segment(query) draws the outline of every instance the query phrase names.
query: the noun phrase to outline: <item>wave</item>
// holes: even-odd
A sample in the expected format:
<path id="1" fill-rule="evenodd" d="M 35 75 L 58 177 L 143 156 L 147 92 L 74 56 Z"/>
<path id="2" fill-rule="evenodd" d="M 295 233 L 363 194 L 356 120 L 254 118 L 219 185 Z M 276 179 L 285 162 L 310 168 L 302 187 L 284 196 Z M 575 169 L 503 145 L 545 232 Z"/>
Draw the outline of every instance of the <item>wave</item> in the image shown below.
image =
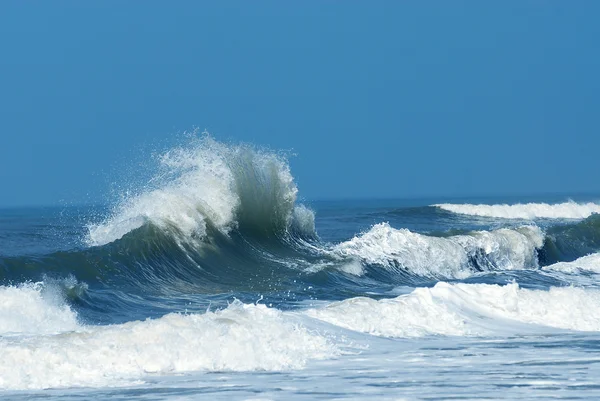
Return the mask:
<path id="1" fill-rule="evenodd" d="M 560 262 L 550 265 L 543 267 L 544 270 L 555 271 L 559 271 L 567 273 L 572 273 L 587 272 L 600 273 L 600 253 L 594 253 L 596 254 L 587 255 L 577 259 L 571 262 Z"/>
<path id="2" fill-rule="evenodd" d="M 178 234 L 149 222 L 126 234 L 120 239 L 101 246 L 37 257 L 0 258 L 0 278 L 7 282 L 39 281 L 48 276 L 59 278 L 71 276 L 96 288 L 100 285 L 115 291 L 132 292 L 146 296 L 177 296 L 185 294 L 217 294 L 235 291 L 248 293 L 293 294 L 311 285 L 319 294 L 335 297 L 361 294 L 372 282 L 387 285 L 423 285 L 431 280 L 465 278 L 481 273 L 539 268 L 561 262 L 569 262 L 588 254 L 600 252 L 600 216 L 594 215 L 582 221 L 542 229 L 534 225 L 450 234 L 428 235 L 391 227 L 388 223 L 375 224 L 369 231 L 337 244 L 327 244 L 314 237 L 307 239 L 301 233 L 314 232 L 314 219 L 293 217 L 297 221 L 311 222 L 308 226 L 295 229 L 291 226 L 264 236 L 258 229 L 245 229 L 239 226 L 226 233 L 209 225 L 201 243 L 191 240 L 181 241 Z M 296 205 L 293 214 L 307 213 L 312 216 L 312 211 Z"/>
<path id="3" fill-rule="evenodd" d="M 234 290 L 250 292 L 295 291 L 303 285 L 327 289 L 330 293 L 345 292 L 337 286 L 355 286 L 357 291 L 366 284 L 363 279 L 384 283 L 419 285 L 430 279 L 464 278 L 483 272 L 534 269 L 560 262 L 568 262 L 588 254 L 600 251 L 600 216 L 595 215 L 577 223 L 550 227 L 544 231 L 536 225 L 466 232 L 456 235 L 446 233 L 441 236 L 427 235 L 392 227 L 387 223 L 376 224 L 369 231 L 337 244 L 326 244 L 316 239 L 306 240 L 290 231 L 283 236 L 264 237 L 235 229 L 226 234 L 208 226 L 207 236 L 201 244 L 179 241 L 167 230 L 149 223 L 126 234 L 121 239 L 103 246 L 33 258 L 0 258 L 0 275 L 6 280 L 16 282 L 26 280 L 39 281 L 49 274 L 58 278 L 72 275 L 81 282 L 102 284 L 114 289 L 142 292 L 149 295 L 173 295 L 189 293 L 216 294 Z M 311 226 L 302 230 L 314 230 Z"/>
<path id="4" fill-rule="evenodd" d="M 327 258 L 318 254 L 314 212 L 296 201 L 298 192 L 285 157 L 247 145 L 231 145 L 220 143 L 205 134 L 189 140 L 186 145 L 174 148 L 158 156 L 156 171 L 141 189 L 130 188 L 102 221 L 87 225 L 86 248 L 39 256 L 0 257 L 0 279 L 10 282 L 43 280 L 46 274 L 63 277 L 73 274 L 81 282 L 106 284 L 112 288 L 138 288 L 146 293 L 163 294 L 170 292 L 218 293 L 233 290 L 262 291 L 273 287 L 282 288 L 317 258 Z"/>
<path id="5" fill-rule="evenodd" d="M 449 278 L 464 278 L 478 271 L 523 269 L 538 267 L 537 250 L 543 246 L 544 233 L 536 226 L 524 226 L 513 229 L 500 229 L 492 231 L 475 231 L 467 234 L 447 237 L 435 237 L 412 232 L 406 229 L 394 229 L 387 223 L 381 223 L 374 226 L 367 232 L 335 246 L 334 253 L 344 257 L 356 258 L 364 264 L 382 266 L 389 270 L 400 270 L 422 276 L 433 276 Z"/>
<path id="6" fill-rule="evenodd" d="M 266 370 L 273 371 L 302 368 L 309 360 L 330 358 L 340 353 L 338 347 L 322 335 L 308 330 L 291 315 L 262 305 L 246 304 L 236 301 L 223 310 L 201 314 L 168 314 L 160 318 L 105 326 L 86 326 L 77 323 L 74 312 L 49 303 L 45 306 L 39 302 L 40 289 L 35 287 L 8 288 L 0 287 L 0 293 L 4 301 L 11 299 L 19 303 L 29 300 L 33 302 L 39 314 L 34 314 L 13 304 L 12 320 L 19 320 L 22 325 L 12 326 L 13 336 L 0 336 L 0 388 L 14 390 L 85 386 L 112 386 L 133 384 L 150 375 L 197 371 L 209 372 Z M 51 330 L 47 330 L 36 324 L 49 317 Z M 30 334 L 34 332 L 42 335 L 22 337 L 16 334 Z M 49 336 L 50 332 L 61 332 Z M 35 322 L 28 322 L 34 316 Z M 5 322 L 3 314 L 0 321 Z"/>
<path id="7" fill-rule="evenodd" d="M 483 204 L 436 204 L 432 206 L 454 213 L 468 215 L 497 218 L 534 220 L 535 219 L 583 219 L 595 214 L 600 213 L 600 204 L 591 202 L 585 203 L 578 203 L 571 201 L 558 204 L 534 203 L 508 205 L 508 204 L 489 205 Z"/>
<path id="8" fill-rule="evenodd" d="M 43 280 L 48 276 L 58 278 L 72 276 L 80 282 L 88 283 L 93 288 L 108 287 L 113 291 L 133 292 L 147 296 L 177 296 L 185 294 L 217 294 L 232 291 L 251 293 L 262 292 L 291 294 L 310 286 L 320 293 L 325 290 L 327 295 L 360 293 L 372 282 L 416 285 L 432 279 L 463 278 L 480 272 L 538 268 L 538 253 L 545 237 L 543 233 L 536 225 L 490 231 L 476 231 L 458 235 L 439 237 L 415 233 L 405 229 L 395 229 L 386 223 L 376 224 L 368 232 L 336 245 L 327 244 L 317 240 L 305 241 L 291 233 L 285 238 L 266 238 L 248 235 L 237 229 L 225 234 L 210 227 L 202 244 L 179 242 L 161 227 L 147 224 L 106 245 L 72 252 L 61 252 L 42 257 L 0 258 L 0 276 L 6 281 Z M 82 299 L 76 293 L 73 299 Z"/>
<path id="9" fill-rule="evenodd" d="M 547 229 L 546 236 L 540 257 L 542 264 L 547 265 L 559 262 L 570 262 L 582 256 L 600 251 L 600 215 L 594 214 L 586 219 L 574 224 L 552 226 Z"/>
<path id="10" fill-rule="evenodd" d="M 157 156 L 157 169 L 142 188 L 128 190 L 103 220 L 89 225 L 85 248 L 39 256 L 0 257 L 0 278 L 4 282 L 41 281 L 48 275 L 62 278 L 72 275 L 79 281 L 120 291 L 146 295 L 217 294 L 230 291 L 257 292 L 297 291 L 304 284 L 340 294 L 348 294 L 335 286 L 356 284 L 357 292 L 371 282 L 395 285 L 403 282 L 415 286 L 434 279 L 464 278 L 480 272 L 537 268 L 561 261 L 567 262 L 600 249 L 600 215 L 593 215 L 575 224 L 547 228 L 545 233 L 534 225 L 483 231 L 429 235 L 394 228 L 387 223 L 375 224 L 369 231 L 337 244 L 324 243 L 317 235 L 314 211 L 297 202 L 298 191 L 286 159 L 280 155 L 250 146 L 219 143 L 206 134 Z M 410 216 L 438 210 L 426 207 L 406 210 L 401 215 L 403 222 Z"/>
<path id="11" fill-rule="evenodd" d="M 314 214 L 304 206 L 296 206 L 297 189 L 286 160 L 279 155 L 246 145 L 227 145 L 213 140 L 207 133 L 184 146 L 171 149 L 158 157 L 157 173 L 140 189 L 130 191 L 113 209 L 108 218 L 99 223 L 89 225 L 88 245 L 97 246 L 104 245 L 121 238 L 126 234 L 147 224 L 152 224 L 184 241 L 201 241 L 205 239 L 211 228 L 226 235 L 233 229 L 250 232 L 254 235 L 281 235 L 290 229 L 307 236 L 314 236 Z"/>
<path id="12" fill-rule="evenodd" d="M 383 337 L 462 336 L 495 336 L 548 333 L 556 329 L 580 331 L 600 331 L 600 290 L 569 287 L 554 287 L 547 291 L 523 289 L 517 284 L 500 285 L 451 283 L 440 282 L 431 288 L 417 288 L 413 292 L 390 299 L 377 300 L 361 297 L 331 303 L 326 306 L 294 312 L 286 312 L 260 304 L 245 304 L 236 300 L 224 309 L 191 314 L 170 313 L 159 318 L 102 326 L 90 326 L 78 322 L 77 315 L 58 300 L 45 294 L 42 283 L 19 287 L 0 287 L 0 293 L 7 291 L 3 299 L 21 302 L 31 299 L 40 313 L 38 320 L 58 314 L 68 317 L 54 320 L 52 331 L 27 323 L 33 315 L 25 308 L 14 308 L 13 319 L 23 321 L 22 327 L 11 330 L 11 336 L 0 335 L 0 389 L 14 390 L 76 387 L 101 387 L 139 384 L 153 376 L 190 372 L 257 371 L 278 371 L 304 368 L 309 361 L 334 358 L 359 344 L 351 343 L 337 331 L 317 322 L 324 322 L 350 330 Z M 308 328 L 317 325 L 318 331 Z"/>
<path id="13" fill-rule="evenodd" d="M 74 330 L 78 327 L 76 315 L 69 305 L 64 302 L 60 290 L 55 286 L 39 282 L 35 283 L 24 283 L 17 286 L 0 286 L 0 336 L 20 334 L 35 335 L 44 334 L 44 335 Z"/>
<path id="14" fill-rule="evenodd" d="M 433 335 L 468 336 L 510 335 L 537 331 L 530 325 L 579 331 L 600 331 L 600 290 L 569 287 L 552 287 L 549 291 L 522 289 L 515 283 L 506 285 L 470 284 L 440 282 L 431 288 L 418 288 L 409 294 L 390 299 L 377 300 L 361 297 L 332 303 L 326 307 L 307 311 L 310 316 L 347 329 L 387 337 L 417 337 Z"/>
<path id="15" fill-rule="evenodd" d="M 216 231 L 210 232 L 210 239 L 200 244 L 180 242 L 170 233 L 152 224 L 147 224 L 125 235 L 120 239 L 103 246 L 68 252 L 61 252 L 39 257 L 20 257 L 0 258 L 0 278 L 5 283 L 29 281 L 41 281 L 49 277 L 59 280 L 71 276 L 79 282 L 87 283 L 91 289 L 108 288 L 112 291 L 132 292 L 146 296 L 178 296 L 184 294 L 215 294 L 237 291 L 255 293 L 293 290 L 302 279 L 301 273 L 314 263 L 327 259 L 328 255 L 320 255 L 299 239 L 265 239 L 244 236 L 236 230 L 226 235 Z M 73 293 L 73 299 L 81 299 L 77 293 Z"/>

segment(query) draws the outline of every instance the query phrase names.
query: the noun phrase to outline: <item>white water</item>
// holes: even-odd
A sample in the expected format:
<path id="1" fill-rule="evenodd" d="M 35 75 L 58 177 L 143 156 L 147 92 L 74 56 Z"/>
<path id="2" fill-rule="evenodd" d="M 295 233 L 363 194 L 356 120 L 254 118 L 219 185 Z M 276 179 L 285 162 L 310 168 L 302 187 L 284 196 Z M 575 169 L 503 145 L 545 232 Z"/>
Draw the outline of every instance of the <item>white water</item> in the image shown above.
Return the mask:
<path id="1" fill-rule="evenodd" d="M 386 361 L 397 360 L 418 370 L 447 363 L 437 359 L 441 351 L 414 353 L 429 342 L 402 343 L 381 343 L 373 336 L 408 339 L 418 337 L 445 336 L 444 344 L 456 344 L 460 338 L 484 337 L 493 343 L 509 336 L 572 335 L 556 329 L 600 332 L 600 290 L 565 287 L 546 291 L 522 289 L 518 285 L 454 284 L 441 282 L 432 288 L 417 288 L 411 293 L 379 301 L 367 298 L 353 298 L 298 312 L 284 312 L 261 305 L 234 303 L 224 310 L 202 314 L 170 314 L 157 319 L 105 326 L 86 326 L 77 323 L 75 313 L 59 304 L 53 296 L 46 299 L 39 285 L 1 288 L 4 303 L 34 304 L 34 308 L 15 308 L 11 320 L 26 322 L 34 317 L 48 325 L 13 325 L 10 335 L 0 336 L 0 388 L 7 390 L 77 387 L 152 386 L 153 381 L 178 380 L 172 375 L 213 372 L 290 372 L 307 369 L 303 376 L 312 377 L 328 365 L 341 376 L 351 360 L 351 370 L 390 369 Z M 472 356 L 480 346 L 470 342 L 462 352 Z M 457 355 L 453 363 L 474 363 L 469 357 Z M 558 361 L 564 359 L 559 354 L 549 355 L 543 357 Z M 199 381 L 213 381 L 217 376 L 200 376 Z M 383 344 L 390 349 L 381 356 L 376 356 Z M 477 363 L 493 363 L 489 355 Z M 393 351 L 393 358 L 382 356 Z M 540 357 L 539 351 L 528 356 Z M 351 332 L 366 333 L 359 337 Z"/>
<path id="2" fill-rule="evenodd" d="M 28 283 L 17 286 L 0 286 L 0 335 L 23 334 L 32 335 L 49 334 L 75 330 L 78 326 L 76 315 L 64 301 L 56 288 L 39 283 Z"/>
<path id="3" fill-rule="evenodd" d="M 600 213 L 600 204 L 591 202 L 585 203 L 578 203 L 571 201 L 565 203 L 555 204 L 538 203 L 516 204 L 511 205 L 505 204 L 490 205 L 482 204 L 437 204 L 433 206 L 455 213 L 469 215 L 487 217 L 511 219 L 526 219 L 530 220 L 543 218 L 550 219 L 583 219 L 588 217 L 594 213 Z"/>
<path id="4" fill-rule="evenodd" d="M 600 331 L 600 290 L 565 287 L 561 288 L 552 288 L 548 291 L 521 289 L 516 283 L 503 286 L 483 284 L 452 284 L 440 282 L 432 288 L 417 288 L 412 293 L 378 301 L 368 298 L 353 298 L 331 304 L 325 308 L 311 309 L 307 313 L 311 316 L 344 328 L 380 336 L 393 337 L 418 337 L 430 335 L 473 336 L 487 336 L 503 334 L 521 334 L 531 332 L 533 328 L 522 325 L 539 325 L 549 327 L 582 331 Z"/>
<path id="5" fill-rule="evenodd" d="M 514 229 L 502 229 L 491 231 L 477 231 L 467 235 L 460 235 L 444 238 L 428 236 L 412 232 L 406 229 L 394 229 L 387 223 L 381 223 L 374 226 L 367 232 L 335 246 L 333 252 L 339 256 L 355 258 L 369 264 L 377 264 L 390 269 L 401 268 L 422 276 L 438 276 L 462 278 L 472 275 L 473 269 L 470 265 L 470 258 L 483 256 L 485 260 L 480 262 L 489 264 L 490 268 L 507 270 L 537 267 L 536 249 L 542 247 L 544 235 L 537 226 L 525 226 Z M 362 270 L 352 270 L 362 274 Z"/>
<path id="6" fill-rule="evenodd" d="M 44 304 L 37 289 L 25 288 L 1 288 L 0 293 L 5 304 L 14 307 L 7 319 L 3 307 L 0 323 L 13 322 L 9 329 L 12 335 L 0 337 L 0 389 L 34 389 L 87 386 L 97 387 L 131 385 L 150 375 L 166 375 L 194 371 L 277 371 L 303 368 L 309 360 L 335 357 L 339 352 L 338 348 L 327 338 L 302 326 L 293 316 L 265 306 L 235 302 L 224 310 L 190 315 L 170 314 L 157 319 L 105 326 L 84 326 L 76 323 L 74 313 L 65 307 L 58 307 L 51 302 Z M 25 310 L 14 303 L 27 306 Z"/>
<path id="7" fill-rule="evenodd" d="M 553 271 L 559 271 L 567 273 L 578 273 L 583 271 L 588 272 L 600 273 L 600 253 L 596 253 L 581 257 L 574 261 L 570 262 L 561 262 L 557 263 L 547 266 L 543 267 L 544 270 Z"/>

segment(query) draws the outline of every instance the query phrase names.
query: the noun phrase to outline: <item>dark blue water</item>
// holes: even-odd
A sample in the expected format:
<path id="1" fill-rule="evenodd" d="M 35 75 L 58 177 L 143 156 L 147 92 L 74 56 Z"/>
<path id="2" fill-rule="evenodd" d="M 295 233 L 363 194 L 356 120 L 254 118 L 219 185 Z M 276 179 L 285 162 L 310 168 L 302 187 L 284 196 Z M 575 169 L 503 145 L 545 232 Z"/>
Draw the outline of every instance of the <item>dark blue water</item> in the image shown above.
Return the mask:
<path id="1" fill-rule="evenodd" d="M 56 207 L 3 209 L 0 213 L 1 278 L 4 285 L 50 280 L 63 287 L 70 303 L 85 322 L 93 324 L 120 323 L 184 310 L 203 311 L 209 306 L 222 307 L 235 298 L 252 303 L 260 298 L 280 309 L 290 309 L 307 299 L 330 301 L 365 295 L 384 295 L 398 286 L 432 286 L 441 279 L 449 281 L 458 279 L 451 272 L 427 275 L 411 271 L 410 263 L 404 266 L 400 257 L 382 254 L 381 264 L 364 259 L 359 262 L 364 268 L 362 275 L 349 274 L 341 267 L 355 258 L 335 254 L 335 247 L 367 233 L 378 224 L 386 222 L 391 230 L 404 229 L 428 239 L 467 235 L 479 231 L 493 232 L 501 227 L 515 228 L 532 222 L 458 215 L 430 206 L 440 202 L 435 199 L 416 200 L 377 200 L 315 201 L 308 204 L 315 214 L 316 235 L 298 239 L 288 232 L 253 238 L 242 232 L 231 232 L 226 239 L 217 234 L 210 244 L 218 249 L 198 250 L 205 245 L 196 243 L 182 244 L 150 223 L 134 230 L 118 240 L 101 246 L 90 246 L 86 241 L 90 222 L 108 218 L 108 207 Z M 598 250 L 600 246 L 600 221 L 596 215 L 580 221 L 561 219 L 552 221 L 542 220 L 535 222 L 546 232 L 543 245 L 534 249 L 531 263 L 504 270 L 482 249 L 472 248 L 469 263 L 459 267 L 466 275 L 463 282 L 504 283 L 515 280 L 525 287 L 536 286 L 564 285 L 564 281 L 538 274 L 542 266 L 562 261 L 568 262 Z M 492 204 L 503 201 L 491 198 L 484 200 Z"/>

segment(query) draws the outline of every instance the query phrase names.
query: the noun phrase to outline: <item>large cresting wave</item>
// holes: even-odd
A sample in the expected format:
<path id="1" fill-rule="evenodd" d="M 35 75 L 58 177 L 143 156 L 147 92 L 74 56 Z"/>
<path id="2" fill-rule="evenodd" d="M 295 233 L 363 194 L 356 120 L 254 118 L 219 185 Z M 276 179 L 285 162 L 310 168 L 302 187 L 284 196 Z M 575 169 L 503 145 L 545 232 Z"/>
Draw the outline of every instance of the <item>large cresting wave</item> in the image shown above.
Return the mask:
<path id="1" fill-rule="evenodd" d="M 314 216 L 309 209 L 295 204 L 298 191 L 285 158 L 274 153 L 257 149 L 247 145 L 228 145 L 214 141 L 207 133 L 185 145 L 169 150 L 158 157 L 158 169 L 153 178 L 140 189 L 127 196 L 114 207 L 108 218 L 98 224 L 90 224 L 87 242 L 94 246 L 104 245 L 119 239 L 128 233 L 147 224 L 154 225 L 184 241 L 203 241 L 212 229 L 225 235 L 234 229 L 249 231 L 254 235 L 280 234 L 290 230 L 296 230 L 310 236 L 314 234 Z"/>

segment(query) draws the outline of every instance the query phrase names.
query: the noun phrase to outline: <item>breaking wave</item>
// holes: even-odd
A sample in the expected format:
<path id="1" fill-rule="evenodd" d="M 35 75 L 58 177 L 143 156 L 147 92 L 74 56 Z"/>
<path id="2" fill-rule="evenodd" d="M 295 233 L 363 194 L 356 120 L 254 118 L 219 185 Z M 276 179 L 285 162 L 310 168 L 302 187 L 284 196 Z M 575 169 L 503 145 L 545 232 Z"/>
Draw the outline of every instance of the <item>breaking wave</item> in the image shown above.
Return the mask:
<path id="1" fill-rule="evenodd" d="M 477 231 L 466 234 L 447 237 L 437 237 L 414 233 L 406 229 L 395 229 L 385 222 L 372 227 L 369 231 L 350 240 L 334 246 L 334 252 L 340 255 L 357 259 L 367 265 L 378 265 L 392 270 L 397 269 L 423 276 L 454 277 L 459 278 L 468 276 L 477 271 L 525 269 L 538 267 L 537 250 L 543 245 L 544 235 L 537 226 L 524 226 L 513 229 L 500 229 L 492 231 Z"/>
<path id="2" fill-rule="evenodd" d="M 158 157 L 158 168 L 153 178 L 142 188 L 127 196 L 114 207 L 108 218 L 97 224 L 90 225 L 87 242 L 93 246 L 105 245 L 121 238 L 126 234 L 147 224 L 152 224 L 184 241 L 204 241 L 212 228 L 226 235 L 232 230 L 250 231 L 255 235 L 282 235 L 289 230 L 295 230 L 308 236 L 314 235 L 314 214 L 304 206 L 296 206 L 297 189 L 287 163 L 284 158 L 271 152 L 263 151 L 247 145 L 228 145 L 215 141 L 207 134 L 181 147 L 171 149 Z"/>
<path id="3" fill-rule="evenodd" d="M 340 243 L 328 243 L 318 238 L 313 210 L 298 202 L 298 191 L 285 156 L 251 146 L 220 143 L 206 134 L 193 138 L 185 145 L 173 148 L 156 157 L 157 165 L 149 180 L 139 188 L 130 188 L 103 219 L 87 226 L 86 247 L 47 255 L 0 258 L 0 278 L 11 282 L 40 281 L 48 274 L 62 278 L 73 275 L 78 281 L 146 295 L 195 294 L 215 294 L 233 291 L 252 293 L 267 291 L 295 291 L 302 285 L 318 287 L 329 293 L 348 283 L 360 288 L 366 283 L 363 278 L 387 285 L 407 284 L 420 286 L 426 281 L 448 278 L 465 278 L 481 272 L 534 269 L 560 262 L 568 262 L 600 250 L 600 215 L 594 214 L 581 221 L 542 229 L 534 224 L 491 230 L 466 231 L 457 236 L 450 233 L 426 234 L 393 227 L 388 223 L 375 224 L 367 231 Z M 503 214 L 515 217 L 522 213 L 528 216 L 583 216 L 599 205 L 569 203 L 559 205 L 534 204 L 522 205 L 438 205 L 438 207 L 461 207 L 474 213 L 478 210 L 509 210 Z M 407 208 L 398 218 L 398 224 L 415 213 L 419 214 L 430 208 Z"/>
<path id="4" fill-rule="evenodd" d="M 43 334 L 44 335 L 73 330 L 78 327 L 76 315 L 69 305 L 64 301 L 59 289 L 51 285 L 47 285 L 42 282 L 35 283 L 24 283 L 17 286 L 0 286 L 0 336 L 20 334 L 35 335 Z"/>
<path id="5" fill-rule="evenodd" d="M 160 318 L 105 326 L 87 326 L 78 323 L 76 315 L 69 307 L 42 300 L 41 283 L 29 286 L 0 288 L 2 335 L 0 339 L 0 389 L 36 389 L 85 386 L 113 386 L 133 384 L 149 376 L 194 371 L 276 371 L 302 368 L 309 360 L 329 358 L 339 354 L 339 349 L 327 338 L 306 328 L 292 316 L 264 305 L 246 304 L 236 301 L 223 310 L 201 314 L 168 314 Z"/>
<path id="6" fill-rule="evenodd" d="M 569 287 L 552 287 L 549 291 L 522 289 L 515 283 L 507 285 L 469 284 L 440 282 L 432 288 L 418 288 L 409 294 L 390 299 L 375 300 L 370 298 L 360 297 L 333 303 L 326 307 L 307 311 L 308 315 L 326 322 L 352 330 L 387 337 L 416 337 L 432 335 L 473 336 L 525 333 L 535 330 L 531 325 L 579 331 L 600 331 L 600 290 Z"/>

